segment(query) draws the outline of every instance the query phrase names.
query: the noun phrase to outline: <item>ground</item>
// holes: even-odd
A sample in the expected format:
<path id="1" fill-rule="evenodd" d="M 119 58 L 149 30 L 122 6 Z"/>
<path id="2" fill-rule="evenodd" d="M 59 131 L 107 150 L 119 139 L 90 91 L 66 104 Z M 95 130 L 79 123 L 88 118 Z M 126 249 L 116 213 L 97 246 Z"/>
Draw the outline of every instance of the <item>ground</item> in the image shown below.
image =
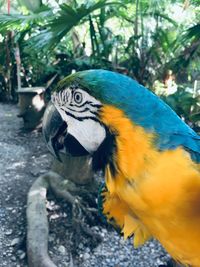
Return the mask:
<path id="1" fill-rule="evenodd" d="M 16 105 L 0 104 L 0 190 L 1 188 L 0 200 L 0 267 L 27 267 L 26 250 L 26 207 L 27 193 L 34 180 L 41 174 L 50 169 L 51 159 L 44 142 L 41 131 L 25 132 L 23 129 L 23 122 L 17 117 L 18 109 Z M 96 248 L 89 240 L 83 237 L 77 248 L 76 255 L 73 256 L 74 267 L 89 267 L 93 266 L 98 267 L 156 267 L 163 263 L 165 263 L 168 257 L 160 245 L 155 241 L 148 242 L 145 246 L 137 250 L 133 249 L 131 240 L 126 241 L 114 230 L 100 224 L 92 227 L 94 232 L 99 232 L 103 240 Z M 68 227 L 69 209 L 66 203 L 59 202 L 51 198 L 47 204 L 50 223 L 49 248 L 50 255 L 58 267 L 69 267 L 71 259 L 72 237 L 72 233 Z"/>

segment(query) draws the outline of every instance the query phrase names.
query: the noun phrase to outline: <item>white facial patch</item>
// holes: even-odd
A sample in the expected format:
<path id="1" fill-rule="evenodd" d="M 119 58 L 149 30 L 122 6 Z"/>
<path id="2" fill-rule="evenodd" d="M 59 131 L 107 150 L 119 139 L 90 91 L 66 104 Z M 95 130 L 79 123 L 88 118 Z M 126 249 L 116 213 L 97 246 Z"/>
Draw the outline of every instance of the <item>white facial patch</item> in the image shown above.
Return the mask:
<path id="1" fill-rule="evenodd" d="M 82 120 L 84 121 L 79 121 L 73 118 L 68 118 L 67 122 L 68 126 L 68 133 L 69 133 L 76 138 L 83 147 L 90 153 L 91 153 L 97 150 L 99 146 L 103 141 L 105 139 L 106 135 L 105 129 L 100 123 L 90 119 Z"/>
<path id="2" fill-rule="evenodd" d="M 79 88 L 67 88 L 62 91 L 57 93 L 55 92 L 52 96 L 52 101 L 55 106 L 60 114 L 62 118 L 67 124 L 68 128 L 67 129 L 68 133 L 75 137 L 80 144 L 90 153 L 92 153 L 97 150 L 100 145 L 106 137 L 106 133 L 105 129 L 98 120 L 97 115 L 98 110 L 102 106 L 101 102 L 96 99 L 83 90 Z"/>

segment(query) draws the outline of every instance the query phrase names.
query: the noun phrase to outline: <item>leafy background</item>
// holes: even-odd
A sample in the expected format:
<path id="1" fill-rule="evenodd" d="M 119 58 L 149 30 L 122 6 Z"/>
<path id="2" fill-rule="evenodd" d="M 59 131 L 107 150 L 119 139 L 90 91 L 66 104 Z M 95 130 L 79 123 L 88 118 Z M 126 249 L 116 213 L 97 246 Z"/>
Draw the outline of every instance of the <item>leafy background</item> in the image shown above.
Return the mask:
<path id="1" fill-rule="evenodd" d="M 22 87 L 45 85 L 52 77 L 56 76 L 55 82 L 73 71 L 95 68 L 102 68 L 117 71 L 129 75 L 157 93 L 170 105 L 174 108 L 176 112 L 194 128 L 199 131 L 200 110 L 199 103 L 200 57 L 200 0 L 166 0 L 162 1 L 156 0 L 106 0 L 93 1 L 79 0 L 61 1 L 45 0 L 18 0 L 11 1 L 10 11 L 8 16 L 8 0 L 0 0 L 0 101 L 17 101 L 17 76 L 16 51 L 20 52 L 20 75 Z M 175 86 L 176 90 L 172 93 L 168 91 L 170 86 Z"/>

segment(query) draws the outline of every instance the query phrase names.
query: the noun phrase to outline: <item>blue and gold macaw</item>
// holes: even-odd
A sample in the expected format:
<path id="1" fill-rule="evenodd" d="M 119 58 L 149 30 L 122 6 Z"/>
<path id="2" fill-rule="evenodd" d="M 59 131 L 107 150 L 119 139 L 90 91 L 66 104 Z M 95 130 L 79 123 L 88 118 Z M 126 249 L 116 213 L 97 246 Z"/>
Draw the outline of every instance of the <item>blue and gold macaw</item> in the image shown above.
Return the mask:
<path id="1" fill-rule="evenodd" d="M 102 191 L 103 199 L 103 212 L 109 220 L 113 220 L 121 228 L 125 238 L 134 235 L 133 242 L 136 248 L 152 237 L 156 238 L 176 261 L 187 266 L 200 267 L 200 137 L 187 125 L 181 120 L 171 108 L 150 91 L 127 76 L 104 70 L 89 70 L 76 73 L 62 80 L 52 94 L 52 104 L 49 113 L 48 123 L 44 127 L 44 133 L 50 149 L 54 154 L 63 153 L 70 153 L 75 156 L 90 154 L 92 158 L 94 170 L 104 169 L 105 175 L 106 189 Z"/>

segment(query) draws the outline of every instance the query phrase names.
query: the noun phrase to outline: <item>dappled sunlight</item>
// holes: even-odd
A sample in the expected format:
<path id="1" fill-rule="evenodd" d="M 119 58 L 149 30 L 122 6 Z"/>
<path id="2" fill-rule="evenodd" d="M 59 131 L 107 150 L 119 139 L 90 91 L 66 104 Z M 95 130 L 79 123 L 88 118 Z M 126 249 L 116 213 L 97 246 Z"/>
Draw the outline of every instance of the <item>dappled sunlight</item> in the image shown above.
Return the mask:
<path id="1" fill-rule="evenodd" d="M 19 162 L 14 163 L 6 169 L 10 170 L 17 169 L 19 167 L 24 167 L 26 163 L 26 162 L 21 161 Z"/>
<path id="2" fill-rule="evenodd" d="M 42 96 L 38 95 L 34 97 L 32 103 L 33 105 L 37 111 L 41 111 L 44 107 L 44 100 Z"/>

